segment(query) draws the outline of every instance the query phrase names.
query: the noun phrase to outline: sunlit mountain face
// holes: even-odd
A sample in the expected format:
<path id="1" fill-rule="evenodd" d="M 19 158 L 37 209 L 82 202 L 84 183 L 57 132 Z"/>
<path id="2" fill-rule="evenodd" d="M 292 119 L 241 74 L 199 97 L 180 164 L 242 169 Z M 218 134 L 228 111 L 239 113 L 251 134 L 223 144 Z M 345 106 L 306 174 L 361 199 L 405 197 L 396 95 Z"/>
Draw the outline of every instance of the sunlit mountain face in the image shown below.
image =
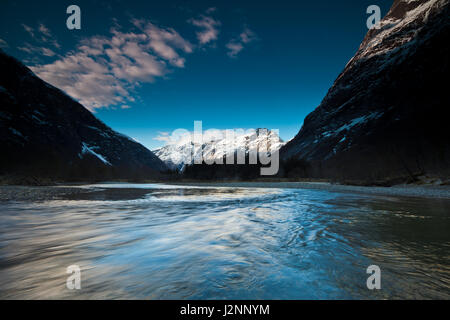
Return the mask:
<path id="1" fill-rule="evenodd" d="M 284 143 L 275 131 L 271 131 L 267 129 L 247 130 L 241 130 L 239 131 L 230 129 L 231 133 L 223 130 L 213 130 L 205 132 L 202 136 L 202 140 L 200 145 L 195 145 L 194 133 L 189 133 L 182 136 L 174 136 L 165 147 L 153 151 L 167 166 L 173 170 L 183 171 L 184 167 L 193 163 L 195 159 L 202 158 L 208 161 L 214 162 L 219 162 L 228 156 L 235 156 L 236 153 L 240 152 L 246 155 L 252 152 L 262 152 L 262 150 L 272 153 L 279 150 Z"/>

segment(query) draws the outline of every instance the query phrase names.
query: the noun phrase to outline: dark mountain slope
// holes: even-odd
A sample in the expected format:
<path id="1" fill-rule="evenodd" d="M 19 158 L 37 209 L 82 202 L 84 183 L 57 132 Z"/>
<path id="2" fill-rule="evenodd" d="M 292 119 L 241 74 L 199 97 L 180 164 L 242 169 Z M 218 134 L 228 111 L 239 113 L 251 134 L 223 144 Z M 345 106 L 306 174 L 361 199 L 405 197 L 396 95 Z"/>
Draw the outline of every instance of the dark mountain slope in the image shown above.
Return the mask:
<path id="1" fill-rule="evenodd" d="M 0 51 L 0 146 L 2 155 L 0 159 L 0 176 L 19 177 L 25 182 L 45 178 L 56 180 L 138 179 L 158 177 L 160 171 L 167 169 L 162 161 L 146 148 L 131 139 L 112 130 L 81 105 L 61 91 L 38 78 L 26 67 L 15 59 Z"/>
<path id="2" fill-rule="evenodd" d="M 396 0 L 388 14 L 382 21 L 380 30 L 370 30 L 356 53 L 339 76 L 318 108 L 308 115 L 301 130 L 294 139 L 281 149 L 281 156 L 285 159 L 301 159 L 309 162 L 308 177 L 325 178 L 354 183 L 390 183 L 413 180 L 422 175 L 443 179 L 450 178 L 450 136 L 448 110 L 450 105 L 449 84 L 449 49 L 450 29 L 449 0 Z"/>

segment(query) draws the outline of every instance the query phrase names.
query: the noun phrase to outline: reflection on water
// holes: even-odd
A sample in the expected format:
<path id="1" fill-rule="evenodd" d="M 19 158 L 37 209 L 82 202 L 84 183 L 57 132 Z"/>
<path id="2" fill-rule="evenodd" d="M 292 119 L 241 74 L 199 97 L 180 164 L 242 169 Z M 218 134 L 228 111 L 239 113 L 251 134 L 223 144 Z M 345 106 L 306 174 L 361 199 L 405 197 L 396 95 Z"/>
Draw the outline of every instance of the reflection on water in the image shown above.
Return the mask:
<path id="1" fill-rule="evenodd" d="M 124 184 L 85 186 L 86 192 L 55 201 L 40 202 L 0 203 L 0 298 L 18 298 L 109 299 L 113 298 L 164 299 L 259 299 L 432 298 L 450 298 L 450 201 L 441 200 L 408 199 L 342 194 L 310 190 L 203 188 Z M 366 268 L 373 263 L 380 266 L 382 274 L 382 290 L 371 291 L 366 288 Z M 66 287 L 66 267 L 75 264 L 82 268 L 81 290 L 70 291 Z"/>

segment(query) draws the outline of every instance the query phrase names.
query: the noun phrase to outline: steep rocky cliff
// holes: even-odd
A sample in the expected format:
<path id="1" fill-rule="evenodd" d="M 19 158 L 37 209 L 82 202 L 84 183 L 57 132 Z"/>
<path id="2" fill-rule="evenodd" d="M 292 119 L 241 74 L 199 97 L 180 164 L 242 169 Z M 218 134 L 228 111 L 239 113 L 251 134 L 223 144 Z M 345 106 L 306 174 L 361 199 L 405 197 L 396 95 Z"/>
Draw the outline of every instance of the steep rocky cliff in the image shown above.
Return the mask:
<path id="1" fill-rule="evenodd" d="M 283 159 L 300 159 L 308 161 L 310 165 L 308 172 L 309 177 L 334 179 L 354 183 L 391 183 L 414 180 L 421 176 L 426 176 L 444 180 L 450 178 L 450 131 L 448 127 L 448 111 L 450 100 L 448 91 L 450 22 L 449 0 L 396 0 L 388 13 L 381 22 L 381 29 L 373 29 L 368 32 L 355 56 L 349 61 L 344 70 L 338 77 L 319 106 L 305 118 L 304 124 L 297 136 L 281 149 Z"/>
<path id="2" fill-rule="evenodd" d="M 194 148 L 192 134 L 180 137 L 177 141 L 172 141 L 163 147 L 152 151 L 171 169 L 174 170 L 183 171 L 184 167 L 193 163 L 195 159 L 202 157 L 212 162 L 218 159 L 223 159 L 224 157 L 236 154 L 239 150 L 247 154 L 251 151 L 257 151 L 266 148 L 270 153 L 279 150 L 284 143 L 275 131 L 268 130 L 268 129 L 261 128 L 254 130 L 243 130 L 243 132 L 235 132 L 231 138 L 227 138 L 226 130 L 215 130 L 203 133 L 203 143 L 202 148 Z"/>

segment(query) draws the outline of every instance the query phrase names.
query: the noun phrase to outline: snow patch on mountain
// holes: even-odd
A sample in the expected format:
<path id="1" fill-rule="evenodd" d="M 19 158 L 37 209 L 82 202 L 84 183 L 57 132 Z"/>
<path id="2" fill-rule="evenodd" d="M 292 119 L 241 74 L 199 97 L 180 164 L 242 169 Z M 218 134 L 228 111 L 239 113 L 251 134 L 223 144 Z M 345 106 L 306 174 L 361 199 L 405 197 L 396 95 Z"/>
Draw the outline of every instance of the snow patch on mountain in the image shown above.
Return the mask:
<path id="1" fill-rule="evenodd" d="M 11 127 L 9 129 L 13 134 L 22 138 L 24 139 L 27 137 L 23 137 L 25 136 L 19 131 Z"/>
<path id="2" fill-rule="evenodd" d="M 96 157 L 100 160 L 106 165 L 112 166 L 111 165 L 111 164 L 105 157 L 98 153 L 94 151 L 94 149 L 98 149 L 98 147 L 92 146 L 87 145 L 85 142 L 82 142 L 82 149 L 80 154 L 79 155 L 80 158 L 82 158 L 84 154 L 90 154 Z"/>

